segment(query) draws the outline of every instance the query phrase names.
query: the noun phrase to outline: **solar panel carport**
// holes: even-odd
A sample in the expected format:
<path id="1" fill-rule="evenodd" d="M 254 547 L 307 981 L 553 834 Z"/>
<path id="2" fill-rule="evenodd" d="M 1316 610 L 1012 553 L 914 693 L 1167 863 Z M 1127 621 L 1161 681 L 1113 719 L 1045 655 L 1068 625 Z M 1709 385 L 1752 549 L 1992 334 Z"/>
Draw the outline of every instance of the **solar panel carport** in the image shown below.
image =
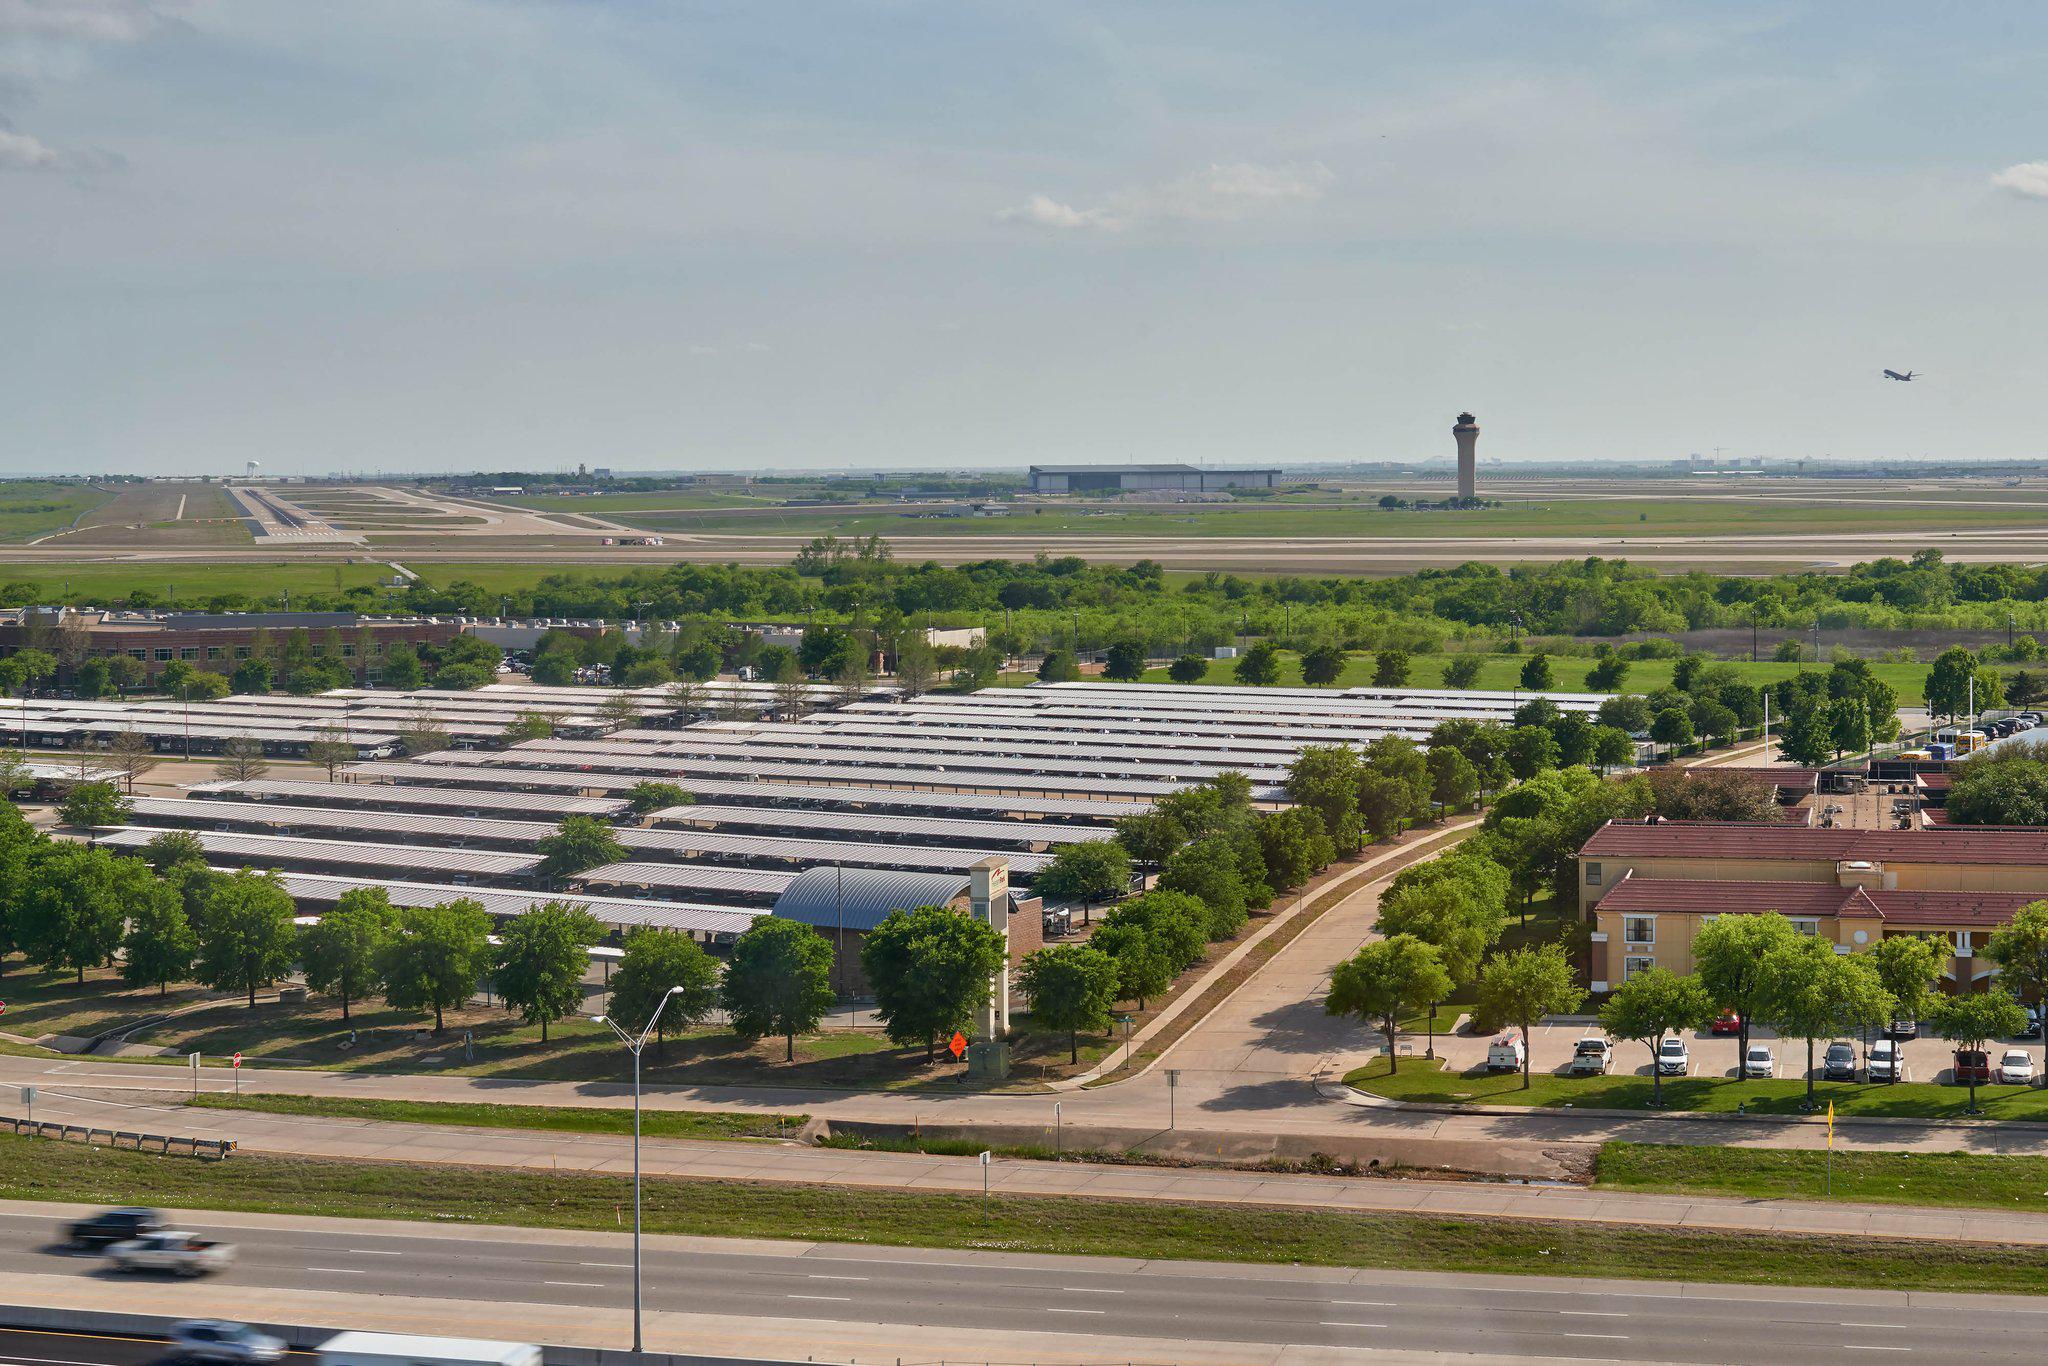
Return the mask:
<path id="1" fill-rule="evenodd" d="M 661 900 L 504 890 L 469 886 L 284 872 L 279 881 L 296 902 L 332 906 L 343 892 L 357 888 L 381 888 L 396 906 L 405 908 L 441 905 L 460 899 L 474 900 L 493 916 L 505 917 L 522 914 L 538 905 L 561 902 L 585 907 L 602 923 L 621 933 L 647 927 L 683 931 L 701 939 L 728 939 L 742 932 L 764 912 L 742 908 Z"/>
<path id="2" fill-rule="evenodd" d="M 478 850 L 214 831 L 194 832 L 212 861 L 257 868 L 289 868 L 340 873 L 384 871 L 445 874 L 453 878 L 511 881 L 532 875 L 540 860 L 537 855 Z M 100 846 L 123 852 L 136 852 L 164 831 L 160 829 L 126 827 L 98 836 Z"/>
<path id="3" fill-rule="evenodd" d="M 198 784 L 186 790 L 197 797 L 384 807 L 397 810 L 530 813 L 556 819 L 573 814 L 603 818 L 617 816 L 628 809 L 624 799 L 496 790 L 476 790 L 388 784 L 286 780 L 249 780 Z"/>

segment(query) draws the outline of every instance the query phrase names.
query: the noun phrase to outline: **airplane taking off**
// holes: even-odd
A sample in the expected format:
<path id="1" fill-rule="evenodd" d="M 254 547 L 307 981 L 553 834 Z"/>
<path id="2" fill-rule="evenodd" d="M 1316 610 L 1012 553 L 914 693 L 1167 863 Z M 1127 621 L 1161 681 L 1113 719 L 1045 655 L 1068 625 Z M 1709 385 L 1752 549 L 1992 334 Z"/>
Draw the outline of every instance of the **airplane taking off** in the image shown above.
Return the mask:
<path id="1" fill-rule="evenodd" d="M 1904 382 L 1913 380 L 1918 372 L 1910 370 L 1902 373 L 1886 368 L 1882 373 L 1884 377 L 1892 380 Z"/>

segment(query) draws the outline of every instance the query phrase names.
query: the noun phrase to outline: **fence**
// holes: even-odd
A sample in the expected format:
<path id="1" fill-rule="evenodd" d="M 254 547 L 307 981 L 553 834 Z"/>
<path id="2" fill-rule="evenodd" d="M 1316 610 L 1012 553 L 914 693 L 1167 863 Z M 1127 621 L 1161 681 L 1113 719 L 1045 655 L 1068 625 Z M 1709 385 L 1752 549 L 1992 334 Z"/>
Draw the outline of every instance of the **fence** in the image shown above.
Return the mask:
<path id="1" fill-rule="evenodd" d="M 216 1161 L 224 1159 L 238 1147 L 233 1140 L 172 1136 L 71 1124 L 8 1118 L 2 1120 L 15 1135 L 87 1143 L 102 1142 L 110 1148 L 128 1148 L 139 1151 L 184 1155 L 199 1159 Z"/>

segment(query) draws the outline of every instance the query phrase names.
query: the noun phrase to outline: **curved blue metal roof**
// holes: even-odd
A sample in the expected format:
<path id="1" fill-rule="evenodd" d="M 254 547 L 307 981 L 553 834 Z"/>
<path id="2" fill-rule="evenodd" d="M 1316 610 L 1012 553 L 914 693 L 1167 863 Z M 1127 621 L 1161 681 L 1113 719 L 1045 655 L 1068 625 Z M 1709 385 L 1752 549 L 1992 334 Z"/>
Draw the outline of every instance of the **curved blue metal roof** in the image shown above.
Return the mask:
<path id="1" fill-rule="evenodd" d="M 970 891 L 972 881 L 967 874 L 931 873 L 887 869 L 825 866 L 808 868 L 793 879 L 775 901 L 771 914 L 823 929 L 840 928 L 863 932 L 874 929 L 892 911 L 931 905 L 945 905 Z"/>

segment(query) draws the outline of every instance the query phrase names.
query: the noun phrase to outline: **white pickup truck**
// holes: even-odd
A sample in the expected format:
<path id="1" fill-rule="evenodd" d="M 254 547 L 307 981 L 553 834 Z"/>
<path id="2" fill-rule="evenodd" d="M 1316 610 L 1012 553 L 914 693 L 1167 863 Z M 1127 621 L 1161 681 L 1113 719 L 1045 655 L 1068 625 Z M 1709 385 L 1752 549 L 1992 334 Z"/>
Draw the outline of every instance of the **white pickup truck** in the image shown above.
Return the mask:
<path id="1" fill-rule="evenodd" d="M 226 1269 L 234 1260 L 234 1245 L 222 1243 L 185 1231 L 166 1230 L 147 1233 L 134 1239 L 112 1244 L 104 1250 L 114 1270 L 125 1271 L 162 1271 L 195 1276 Z"/>

